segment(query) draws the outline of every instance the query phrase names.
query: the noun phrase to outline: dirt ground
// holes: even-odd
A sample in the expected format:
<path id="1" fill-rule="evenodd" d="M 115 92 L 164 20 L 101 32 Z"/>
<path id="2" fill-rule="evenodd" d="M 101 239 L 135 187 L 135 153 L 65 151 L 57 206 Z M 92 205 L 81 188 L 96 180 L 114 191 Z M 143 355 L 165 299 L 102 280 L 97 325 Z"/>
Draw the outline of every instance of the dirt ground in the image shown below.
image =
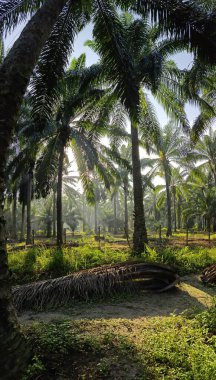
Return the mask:
<path id="1" fill-rule="evenodd" d="M 202 284 L 198 275 L 193 275 L 191 276 L 183 276 L 180 284 L 173 290 L 162 294 L 152 293 L 145 293 L 127 297 L 124 301 L 123 297 L 118 300 L 107 300 L 103 302 L 83 303 L 75 304 L 69 308 L 60 308 L 54 311 L 39 312 L 31 311 L 26 311 L 19 315 L 20 322 L 26 324 L 35 321 L 41 321 L 48 322 L 54 320 L 68 319 L 75 320 L 86 319 L 90 320 L 99 319 L 136 319 L 161 316 L 168 316 L 171 314 L 179 314 L 184 312 L 191 313 L 201 311 L 210 306 L 213 302 L 213 298 L 216 294 L 216 288 L 207 287 Z"/>

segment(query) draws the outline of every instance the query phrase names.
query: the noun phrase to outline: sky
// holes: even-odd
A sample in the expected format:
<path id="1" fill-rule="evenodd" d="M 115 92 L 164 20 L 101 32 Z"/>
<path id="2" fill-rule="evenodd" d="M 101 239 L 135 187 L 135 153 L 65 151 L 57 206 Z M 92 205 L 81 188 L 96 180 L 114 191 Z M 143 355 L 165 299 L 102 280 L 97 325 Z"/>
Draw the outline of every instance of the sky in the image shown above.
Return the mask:
<path id="1" fill-rule="evenodd" d="M 79 34 L 76 38 L 74 43 L 73 52 L 71 56 L 71 60 L 74 57 L 78 58 L 82 53 L 86 53 L 86 61 L 87 67 L 97 62 L 99 58 L 97 54 L 93 52 L 90 48 L 84 45 L 85 41 L 92 38 L 92 31 L 93 27 L 92 24 L 88 24 Z M 192 54 L 184 53 L 179 53 L 172 56 L 169 58 L 174 60 L 179 68 L 182 69 L 189 68 L 193 62 L 193 58 Z M 151 94 L 149 94 L 149 98 L 153 104 L 159 121 L 162 126 L 168 122 L 168 118 L 162 106 L 155 100 Z M 26 23 L 21 23 L 5 40 L 5 49 L 6 51 L 11 48 L 16 40 L 19 36 L 22 30 Z M 187 104 L 185 108 L 190 125 L 194 121 L 199 113 L 198 108 Z M 68 156 L 71 163 L 71 169 L 76 176 L 77 174 L 77 167 L 74 161 L 72 151 L 68 148 Z M 155 185 L 164 183 L 163 179 L 158 177 L 153 180 Z M 142 149 L 140 149 L 140 154 L 141 158 L 147 156 L 146 152 Z M 77 189 L 82 191 L 82 186 L 79 184 L 77 184 Z M 106 139 L 102 142 L 106 145 L 108 144 L 108 140 Z"/>
<path id="2" fill-rule="evenodd" d="M 89 47 L 84 46 L 85 41 L 92 38 L 92 24 L 88 24 L 83 30 L 83 31 L 79 33 L 75 40 L 73 51 L 71 58 L 75 57 L 79 57 L 82 53 L 86 53 L 86 61 L 87 67 L 97 62 L 98 58 L 97 54 L 92 51 Z M 180 69 L 189 68 L 193 61 L 193 56 L 190 54 L 184 52 L 176 54 L 171 57 L 176 63 Z M 161 125 L 165 125 L 168 120 L 166 113 L 161 105 L 150 95 L 148 96 L 154 105 L 158 119 Z M 25 24 L 21 23 L 5 40 L 5 47 L 6 51 L 11 48 L 16 40 L 19 36 Z M 199 113 L 198 108 L 187 104 L 185 108 L 188 118 L 189 122 L 192 123 L 196 118 Z"/>

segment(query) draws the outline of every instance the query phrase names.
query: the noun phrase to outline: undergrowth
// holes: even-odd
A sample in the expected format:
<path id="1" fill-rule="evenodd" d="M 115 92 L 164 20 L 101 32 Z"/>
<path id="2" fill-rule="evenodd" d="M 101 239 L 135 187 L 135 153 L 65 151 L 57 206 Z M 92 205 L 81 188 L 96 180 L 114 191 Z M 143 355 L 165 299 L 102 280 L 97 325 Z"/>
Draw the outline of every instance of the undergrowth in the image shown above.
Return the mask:
<path id="1" fill-rule="evenodd" d="M 106 248 L 102 250 L 95 247 L 87 246 L 62 248 L 62 249 L 38 247 L 13 252 L 9 252 L 9 264 L 12 271 L 15 275 L 16 283 L 26 283 L 36 280 L 59 276 L 78 271 L 82 269 L 87 269 L 105 264 L 112 264 L 129 260 L 137 260 L 164 263 L 169 265 L 174 268 L 179 275 L 183 275 L 191 273 L 198 273 L 204 268 L 216 262 L 216 248 L 207 248 L 197 247 L 191 248 L 187 247 L 181 248 L 170 248 L 172 247 L 152 249 L 148 247 L 146 252 L 140 258 L 131 257 L 129 249 L 125 247 L 118 247 L 117 245 L 112 248 Z"/>
<path id="2" fill-rule="evenodd" d="M 122 250 L 117 248 L 112 250 L 102 250 L 92 247 L 85 246 L 73 248 L 62 248 L 61 250 L 54 248 L 46 248 L 42 247 L 32 248 L 25 250 L 10 252 L 8 253 L 10 269 L 13 271 L 17 283 L 24 283 L 29 282 L 43 278 L 55 277 L 78 271 L 82 269 L 87 269 L 105 264 L 113 264 L 119 262 L 125 261 L 129 259 L 129 250 L 127 249 Z"/>
<path id="3" fill-rule="evenodd" d="M 187 247 L 181 248 L 174 248 L 169 247 L 165 248 L 156 250 L 149 248 L 148 249 L 147 255 L 150 261 L 160 262 L 169 265 L 174 268 L 179 275 L 184 275 L 192 273 L 197 273 L 208 266 L 212 264 L 216 263 L 216 248 L 209 248 L 197 247 L 191 248 Z"/>
<path id="4" fill-rule="evenodd" d="M 189 319 L 184 316 L 157 317 L 148 319 L 130 320 L 122 319 L 66 321 L 48 323 L 36 323 L 23 329 L 34 352 L 34 358 L 22 380 L 61 378 L 90 379 L 163 380 L 216 380 L 216 338 L 215 334 L 216 320 L 216 307 L 197 315 L 193 319 Z M 71 377 L 67 377 L 69 373 Z"/>

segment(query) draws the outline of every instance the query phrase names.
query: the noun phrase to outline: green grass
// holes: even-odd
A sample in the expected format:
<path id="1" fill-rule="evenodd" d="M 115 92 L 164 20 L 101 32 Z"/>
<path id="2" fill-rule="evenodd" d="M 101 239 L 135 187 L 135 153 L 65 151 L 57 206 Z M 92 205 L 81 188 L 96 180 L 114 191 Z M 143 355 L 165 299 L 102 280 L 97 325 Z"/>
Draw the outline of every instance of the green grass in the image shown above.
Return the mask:
<path id="1" fill-rule="evenodd" d="M 60 251 L 55 248 L 48 248 L 40 247 L 17 251 L 10 251 L 8 255 L 10 268 L 16 274 L 16 283 L 25 283 L 40 279 L 64 275 L 73 272 L 83 269 L 86 269 L 105 264 L 111 264 L 132 259 L 128 248 L 115 245 L 112 247 L 106 247 L 102 250 L 98 249 L 93 243 L 92 246 L 85 245 L 75 248 L 64 248 Z M 198 247 L 191 248 L 187 247 L 181 248 L 174 248 L 169 247 L 165 248 L 157 248 L 157 251 L 149 247 L 147 252 L 139 259 L 149 261 L 165 263 L 173 267 L 178 274 L 182 275 L 199 272 L 204 268 L 216 262 L 216 247 L 210 247 L 206 248 Z"/>
<path id="2" fill-rule="evenodd" d="M 22 380 L 49 380 L 57 378 L 91 379 L 140 380 L 216 380 L 216 306 L 195 316 L 190 311 L 190 317 L 186 315 L 163 317 L 124 319 L 72 320 L 44 323 L 34 323 L 23 328 L 33 352 L 33 358 Z M 98 249 L 97 244 L 93 243 L 75 248 L 64 248 L 60 251 L 54 248 L 37 247 L 13 252 L 12 249 L 8 254 L 10 267 L 17 276 L 17 283 L 25 282 L 62 275 L 82 269 L 89 268 L 104 264 L 125 261 L 131 258 L 129 248 L 121 246 L 104 247 L 102 251 Z M 216 247 L 174 248 L 168 247 L 155 250 L 150 248 L 142 255 L 141 260 L 170 264 L 181 275 L 200 272 L 205 267 L 216 262 Z"/>
<path id="3" fill-rule="evenodd" d="M 216 308 L 214 307 L 190 319 L 182 315 L 178 316 L 147 318 L 142 318 L 135 320 L 121 319 L 66 321 L 48 323 L 35 323 L 23 329 L 34 352 L 34 358 L 22 380 L 46 379 L 59 378 L 66 378 L 69 373 L 71 378 L 82 379 L 106 379 L 165 380 L 216 380 L 216 338 L 215 334 L 216 320 Z"/>
<path id="4" fill-rule="evenodd" d="M 178 248 L 174 248 L 169 247 L 165 248 L 159 249 L 157 251 L 149 248 L 148 252 L 149 260 L 152 261 L 164 263 L 169 265 L 173 267 L 179 275 L 184 275 L 192 273 L 199 273 L 201 270 L 210 265 L 216 263 L 216 247 L 210 248 L 197 247 L 189 248 L 191 247 Z"/>
<path id="5" fill-rule="evenodd" d="M 109 264 L 128 260 L 129 256 L 129 249 L 120 249 L 117 247 L 114 249 L 105 249 L 102 251 L 95 247 L 82 246 L 75 248 L 64 248 L 61 250 L 54 248 L 31 248 L 14 252 L 12 251 L 8 253 L 9 265 L 11 269 L 15 274 L 17 278 L 17 282 L 22 283 L 32 281 L 41 278 L 53 277 L 63 275 L 83 269 L 87 269 L 104 264 Z"/>
<path id="6" fill-rule="evenodd" d="M 189 230 L 188 234 L 188 238 L 192 240 L 204 240 L 208 241 L 208 234 L 207 230 L 206 232 L 195 231 Z M 173 232 L 172 237 L 168 238 L 171 239 L 186 240 L 186 229 L 185 231 L 181 231 Z M 149 235 L 150 238 L 158 238 L 159 236 L 159 232 L 150 232 Z M 163 228 L 161 231 L 161 237 L 163 238 L 167 238 L 166 235 L 166 228 Z M 215 240 L 216 238 L 216 234 L 215 232 L 211 232 L 211 240 Z"/>

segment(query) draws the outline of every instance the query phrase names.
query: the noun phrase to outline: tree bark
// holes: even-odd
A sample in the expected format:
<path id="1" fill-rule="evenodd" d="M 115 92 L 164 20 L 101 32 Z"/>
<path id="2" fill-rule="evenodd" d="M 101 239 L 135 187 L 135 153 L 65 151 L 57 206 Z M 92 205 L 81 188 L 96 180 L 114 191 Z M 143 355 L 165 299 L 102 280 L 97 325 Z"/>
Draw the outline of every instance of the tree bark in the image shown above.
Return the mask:
<path id="1" fill-rule="evenodd" d="M 132 159 L 133 181 L 133 187 L 134 209 L 134 225 L 133 244 L 133 248 L 134 254 L 139 255 L 145 250 L 145 243 L 148 243 L 144 212 L 143 197 L 143 188 L 141 172 L 141 168 L 139 150 L 138 127 L 135 122 L 131 121 L 131 130 L 132 152 Z"/>
<path id="2" fill-rule="evenodd" d="M 177 215 L 178 225 L 178 229 L 181 229 L 181 215 L 182 214 L 181 210 L 182 212 L 181 207 L 182 209 L 181 204 L 181 199 L 178 200 L 177 209 Z"/>
<path id="3" fill-rule="evenodd" d="M 27 244 L 31 244 L 32 242 L 32 236 L 31 219 L 31 207 L 32 189 L 32 173 L 30 170 L 28 174 L 27 192 L 27 237 L 26 242 Z"/>
<path id="4" fill-rule="evenodd" d="M 85 195 L 84 192 L 82 196 L 83 208 L 83 232 L 87 231 L 86 230 L 86 204 L 85 199 Z"/>
<path id="5" fill-rule="evenodd" d="M 47 235 L 46 233 L 47 238 L 51 238 L 52 234 L 52 221 L 49 215 L 48 218 L 46 225 L 47 223 Z"/>
<path id="6" fill-rule="evenodd" d="M 20 106 L 32 72 L 36 64 L 41 51 L 61 11 L 67 0 L 46 0 L 44 4 L 37 13 L 33 16 L 8 54 L 0 68 L 0 313 L 1 317 L 0 322 L 0 357 L 1 379 L 4 380 L 19 378 L 19 374 L 26 365 L 26 361 L 29 356 L 29 350 L 23 337 L 20 331 L 15 311 L 12 304 L 12 300 L 9 283 L 10 279 L 10 273 L 8 267 L 6 244 L 6 237 L 4 213 L 5 172 L 8 150 L 11 140 Z"/>
<path id="7" fill-rule="evenodd" d="M 165 179 L 166 189 L 166 193 L 167 211 L 167 230 L 166 235 L 167 237 L 172 236 L 172 221 L 171 206 L 171 202 L 170 185 L 170 177 L 169 170 L 167 162 L 165 162 L 164 165 Z"/>
<path id="8" fill-rule="evenodd" d="M 25 223 L 25 205 L 26 204 L 22 203 L 22 209 L 21 224 L 21 230 L 20 241 L 24 241 L 24 237 Z"/>
<path id="9" fill-rule="evenodd" d="M 118 194 L 114 193 L 113 201 L 114 215 L 114 234 L 117 234 L 117 195 Z"/>
<path id="10" fill-rule="evenodd" d="M 208 218 L 207 221 L 208 235 L 208 241 L 210 244 L 211 238 L 211 218 Z"/>
<path id="11" fill-rule="evenodd" d="M 52 235 L 55 239 L 56 235 L 56 192 L 54 189 L 53 194 L 53 233 Z"/>
<path id="12" fill-rule="evenodd" d="M 177 229 L 177 223 L 176 208 L 176 189 L 174 186 L 173 191 L 173 212 L 174 216 L 173 214 L 174 218 L 174 230 L 176 233 Z"/>
<path id="13" fill-rule="evenodd" d="M 95 234 L 99 233 L 98 232 L 98 208 L 97 201 L 95 201 L 94 210 L 94 218 L 95 228 L 94 226 Z"/>
<path id="14" fill-rule="evenodd" d="M 64 153 L 64 145 L 62 141 L 59 153 L 58 173 L 57 188 L 57 204 L 56 202 L 57 208 L 57 243 L 58 247 L 61 247 L 63 243 L 63 229 L 62 210 L 62 181 L 63 173 Z"/>
<path id="15" fill-rule="evenodd" d="M 13 192 L 13 196 L 12 213 L 12 238 L 16 240 L 17 238 L 17 193 L 16 188 Z"/>
<path id="16" fill-rule="evenodd" d="M 127 239 L 129 238 L 129 234 L 128 221 L 128 193 L 127 184 L 125 181 L 124 185 L 124 189 L 123 187 L 124 193 L 124 225 L 125 235 Z"/>

